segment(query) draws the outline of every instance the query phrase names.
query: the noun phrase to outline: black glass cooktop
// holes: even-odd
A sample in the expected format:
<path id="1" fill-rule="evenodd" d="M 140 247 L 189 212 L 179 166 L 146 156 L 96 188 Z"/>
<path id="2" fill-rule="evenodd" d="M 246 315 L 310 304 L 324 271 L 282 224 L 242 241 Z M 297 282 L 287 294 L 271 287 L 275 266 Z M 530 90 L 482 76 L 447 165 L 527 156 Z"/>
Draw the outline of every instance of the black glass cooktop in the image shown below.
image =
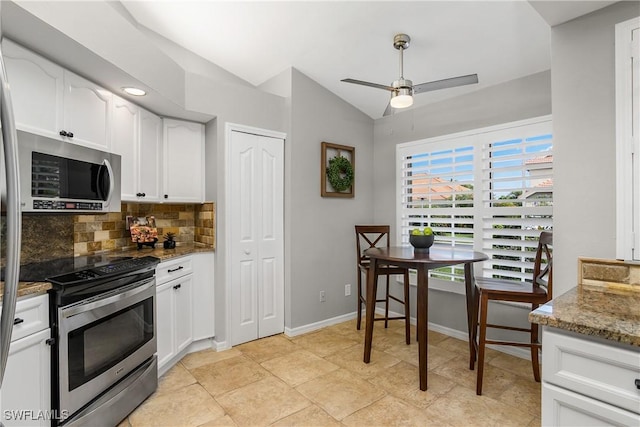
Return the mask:
<path id="1" fill-rule="evenodd" d="M 31 282 L 50 281 L 55 283 L 74 282 L 119 274 L 159 263 L 159 259 L 150 256 L 139 258 L 102 254 L 84 256 L 60 258 L 44 261 L 20 265 L 19 281 Z M 1 275 L 4 281 L 4 268 Z"/>

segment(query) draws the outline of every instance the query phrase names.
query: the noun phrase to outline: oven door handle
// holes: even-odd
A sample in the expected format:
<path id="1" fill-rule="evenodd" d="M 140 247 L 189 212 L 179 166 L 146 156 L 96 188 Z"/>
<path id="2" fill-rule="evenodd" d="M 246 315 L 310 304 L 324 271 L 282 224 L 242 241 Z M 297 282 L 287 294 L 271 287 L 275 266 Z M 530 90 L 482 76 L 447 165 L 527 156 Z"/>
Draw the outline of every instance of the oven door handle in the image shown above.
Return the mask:
<path id="1" fill-rule="evenodd" d="M 155 288 L 156 285 L 154 276 L 144 281 L 139 282 L 140 284 L 129 290 L 96 300 L 87 301 L 86 303 L 81 303 L 65 308 L 61 309 L 61 313 L 64 318 L 69 318 L 82 313 L 89 311 L 121 301 L 129 299 L 148 290 L 150 288 Z"/>

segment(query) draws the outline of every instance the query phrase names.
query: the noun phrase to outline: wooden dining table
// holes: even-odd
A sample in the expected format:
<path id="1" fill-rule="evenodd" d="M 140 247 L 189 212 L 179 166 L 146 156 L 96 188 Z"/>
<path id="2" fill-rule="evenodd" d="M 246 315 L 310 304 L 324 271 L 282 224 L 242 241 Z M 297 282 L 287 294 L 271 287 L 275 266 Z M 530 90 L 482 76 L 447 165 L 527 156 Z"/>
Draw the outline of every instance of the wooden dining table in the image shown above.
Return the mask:
<path id="1" fill-rule="evenodd" d="M 366 290 L 366 307 L 364 363 L 370 363 L 374 321 L 375 307 L 377 291 L 377 281 L 376 268 L 383 265 L 391 265 L 410 268 L 417 270 L 417 332 L 419 352 L 419 366 L 420 390 L 427 390 L 428 314 L 428 282 L 429 270 L 448 266 L 464 264 L 467 320 L 468 326 L 470 360 L 469 369 L 474 370 L 477 350 L 476 346 L 477 314 L 476 291 L 474 283 L 473 263 L 489 259 L 484 253 L 471 250 L 460 249 L 442 245 L 434 245 L 427 251 L 419 251 L 410 246 L 403 246 L 372 248 L 365 251 L 365 255 L 369 257 L 371 261 Z"/>

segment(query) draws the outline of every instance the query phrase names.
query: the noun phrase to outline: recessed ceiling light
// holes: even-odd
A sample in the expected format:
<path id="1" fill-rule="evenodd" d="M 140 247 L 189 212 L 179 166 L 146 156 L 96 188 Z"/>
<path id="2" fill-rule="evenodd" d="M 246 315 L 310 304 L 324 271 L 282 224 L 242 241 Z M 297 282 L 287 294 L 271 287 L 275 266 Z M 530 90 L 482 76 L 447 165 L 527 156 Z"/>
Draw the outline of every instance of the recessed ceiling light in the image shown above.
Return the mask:
<path id="1" fill-rule="evenodd" d="M 122 90 L 126 93 L 130 95 L 137 96 L 142 96 L 146 95 L 146 92 L 143 90 L 138 88 L 132 87 L 124 87 Z"/>

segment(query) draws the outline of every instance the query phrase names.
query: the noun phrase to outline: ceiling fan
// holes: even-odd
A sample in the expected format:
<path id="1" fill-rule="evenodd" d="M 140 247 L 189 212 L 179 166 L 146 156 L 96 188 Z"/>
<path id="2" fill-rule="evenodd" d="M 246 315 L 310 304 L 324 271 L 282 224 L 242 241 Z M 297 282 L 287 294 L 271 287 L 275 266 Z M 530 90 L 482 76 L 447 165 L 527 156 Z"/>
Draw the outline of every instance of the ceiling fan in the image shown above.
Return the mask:
<path id="1" fill-rule="evenodd" d="M 348 78 L 340 81 L 344 82 L 362 85 L 390 91 L 391 93 L 391 99 L 383 115 L 386 116 L 392 114 L 392 108 L 405 108 L 413 105 L 413 95 L 419 93 L 472 84 L 478 83 L 478 79 L 477 74 L 473 74 L 450 78 L 413 85 L 412 81 L 404 78 L 403 73 L 403 51 L 409 47 L 410 37 L 405 34 L 395 34 L 394 39 L 393 46 L 398 50 L 400 59 L 399 64 L 400 78 L 392 82 L 390 86 Z"/>

